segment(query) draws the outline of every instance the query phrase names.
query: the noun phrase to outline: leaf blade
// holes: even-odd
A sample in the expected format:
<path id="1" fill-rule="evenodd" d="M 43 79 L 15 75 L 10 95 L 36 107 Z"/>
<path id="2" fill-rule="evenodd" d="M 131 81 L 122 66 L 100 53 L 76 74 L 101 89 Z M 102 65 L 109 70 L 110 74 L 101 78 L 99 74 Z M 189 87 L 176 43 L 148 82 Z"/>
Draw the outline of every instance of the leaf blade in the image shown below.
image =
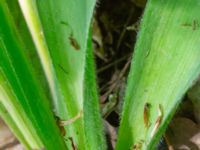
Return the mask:
<path id="1" fill-rule="evenodd" d="M 151 0 L 148 3 L 142 22 L 141 28 L 135 49 L 136 49 L 132 63 L 132 67 L 129 76 L 125 99 L 124 110 L 122 116 L 122 120 L 116 149 L 120 149 L 122 148 L 128 149 L 135 144 L 139 143 L 140 140 L 144 140 L 148 144 L 143 144 L 143 149 L 154 149 L 154 147 L 159 138 L 166 127 L 183 95 L 192 84 L 193 80 L 197 77 L 200 72 L 200 68 L 199 59 L 200 53 L 198 49 L 199 38 L 198 37 L 200 33 L 198 28 L 194 29 L 193 23 L 195 19 L 199 23 L 200 16 L 196 15 L 198 10 L 198 1 L 176 1 L 168 0 L 164 2 L 163 1 Z M 145 128 L 143 117 L 144 106 L 147 101 L 152 105 L 150 118 L 151 124 L 150 128 Z M 158 105 L 162 104 L 164 115 L 162 121 L 156 134 L 151 138 L 152 131 L 155 126 L 156 119 L 158 119 Z M 188 27 L 183 25 L 186 23 L 192 24 Z"/>

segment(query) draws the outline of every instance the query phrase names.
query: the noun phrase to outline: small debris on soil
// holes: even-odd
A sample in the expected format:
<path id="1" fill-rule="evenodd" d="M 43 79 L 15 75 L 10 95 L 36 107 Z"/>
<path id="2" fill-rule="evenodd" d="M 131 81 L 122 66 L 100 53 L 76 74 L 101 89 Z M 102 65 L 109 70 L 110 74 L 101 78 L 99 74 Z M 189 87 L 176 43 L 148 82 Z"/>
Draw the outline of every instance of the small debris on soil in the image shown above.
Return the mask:
<path id="1" fill-rule="evenodd" d="M 181 117 L 179 118 L 175 118 L 170 124 L 166 133 L 166 136 L 171 146 L 172 144 L 174 149 L 175 150 L 199 150 L 200 148 L 200 125 L 197 124 L 191 120 L 187 118 Z"/>

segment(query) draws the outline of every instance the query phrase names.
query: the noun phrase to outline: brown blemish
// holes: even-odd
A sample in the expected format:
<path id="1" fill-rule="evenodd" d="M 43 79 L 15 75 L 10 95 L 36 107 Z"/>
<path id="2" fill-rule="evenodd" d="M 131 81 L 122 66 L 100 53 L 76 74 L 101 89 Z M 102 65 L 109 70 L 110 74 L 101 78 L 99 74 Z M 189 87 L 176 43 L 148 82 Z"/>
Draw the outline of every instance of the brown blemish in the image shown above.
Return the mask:
<path id="1" fill-rule="evenodd" d="M 55 116 L 56 120 L 56 123 L 59 128 L 61 135 L 64 136 L 66 135 L 66 132 L 64 126 L 61 126 L 60 123 L 61 119 L 57 116 Z"/>
<path id="2" fill-rule="evenodd" d="M 76 50 L 80 50 L 80 46 L 75 38 L 74 39 L 72 32 L 69 37 L 69 40 L 72 47 Z"/>
<path id="3" fill-rule="evenodd" d="M 70 140 L 72 148 L 74 149 L 72 150 L 78 150 L 76 146 L 72 137 L 67 138 Z"/>
<path id="4" fill-rule="evenodd" d="M 149 122 L 150 110 L 151 105 L 149 103 L 145 103 L 144 108 L 144 117 L 143 115 L 144 119 L 144 123 L 146 128 L 148 128 L 150 124 Z"/>

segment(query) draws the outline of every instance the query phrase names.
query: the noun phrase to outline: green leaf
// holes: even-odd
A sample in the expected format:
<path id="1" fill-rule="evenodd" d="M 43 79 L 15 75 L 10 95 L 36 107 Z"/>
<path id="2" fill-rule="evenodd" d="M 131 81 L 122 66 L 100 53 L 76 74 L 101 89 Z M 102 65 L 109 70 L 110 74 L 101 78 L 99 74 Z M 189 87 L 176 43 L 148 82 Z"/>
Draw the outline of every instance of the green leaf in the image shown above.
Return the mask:
<path id="1" fill-rule="evenodd" d="M 86 144 L 87 150 L 105 150 L 106 148 L 105 137 L 103 133 L 103 128 L 102 119 L 100 113 L 99 102 L 99 98 L 97 93 L 96 76 L 95 70 L 95 66 L 92 48 L 91 35 L 88 41 L 88 47 L 86 51 L 86 61 L 84 79 L 84 126 L 86 138 Z"/>
<path id="2" fill-rule="evenodd" d="M 20 134 L 20 139 L 26 138 L 24 139 L 29 139 L 28 141 L 22 140 L 22 142 L 26 142 L 23 144 L 27 147 L 36 148 L 38 148 L 42 146 L 41 142 L 38 137 L 35 130 L 32 125 L 30 121 L 23 110 L 23 109 L 17 101 L 16 95 L 13 92 L 9 82 L 5 77 L 2 71 L 1 69 L 0 74 L 0 98 L 1 112 L 1 116 L 7 121 L 13 122 L 13 124 L 9 124 L 10 126 L 16 130 L 16 134 L 19 135 L 18 130 L 21 130 L 22 137 Z M 28 142 L 28 146 L 26 146 L 27 144 Z"/>
<path id="3" fill-rule="evenodd" d="M 5 108 L 18 126 L 23 134 L 23 127 L 28 128 L 29 124 L 34 128 L 32 132 L 28 130 L 23 135 L 29 134 L 31 132 L 33 140 L 29 138 L 27 140 L 31 143 L 35 143 L 34 145 L 30 145 L 31 149 L 40 148 L 44 145 L 45 149 L 65 149 L 65 145 L 55 121 L 53 115 L 49 102 L 48 98 L 43 91 L 40 84 L 33 74 L 35 72 L 31 69 L 32 65 L 30 65 L 25 53 L 26 50 L 24 44 L 21 39 L 19 33 L 6 3 L 4 0 L 0 0 L 0 17 L 1 21 L 0 28 L 0 53 L 1 59 L 0 61 L 1 77 L 5 78 L 6 83 L 5 85 L 4 80 L 1 85 L 1 101 Z M 20 121 L 20 119 L 25 122 L 29 123 L 25 125 L 22 123 L 16 123 Z M 25 113 L 25 117 L 23 117 L 23 112 Z M 22 115 L 17 112 L 21 111 Z M 8 103 L 11 105 L 6 105 Z"/>
<path id="4" fill-rule="evenodd" d="M 135 49 L 132 65 L 128 80 L 128 85 L 126 92 L 125 101 L 116 149 L 118 150 L 125 149 L 123 150 L 129 149 L 135 144 L 149 150 L 154 149 L 156 144 L 161 136 L 173 115 L 183 95 L 200 73 L 200 52 L 199 48 L 200 42 L 200 20 L 199 7 L 200 5 L 198 0 L 175 0 L 150 0 L 147 5 L 142 21 L 141 28 Z M 151 105 L 149 108 L 149 127 L 145 127 L 144 118 L 144 109 L 145 103 L 149 103 Z M 160 124 L 157 123 L 158 127 L 153 134 L 153 131 L 159 118 L 159 105 L 161 105 L 162 113 Z"/>
<path id="5" fill-rule="evenodd" d="M 83 1 L 73 0 L 59 0 L 57 1 L 51 0 L 47 2 L 38 0 L 36 1 L 27 0 L 26 2 L 22 1 L 18 1 L 21 7 L 38 52 L 44 70 L 52 93 L 55 114 L 60 118 L 67 121 L 83 111 L 85 112 L 84 108 L 83 95 L 84 97 L 83 90 L 85 66 L 86 49 L 88 33 L 95 3 L 95 0 L 87 0 Z M 92 147 L 99 146 L 92 143 L 94 141 L 86 141 L 88 134 L 85 135 L 84 127 L 85 127 L 83 116 L 65 127 L 66 131 L 65 139 L 71 138 L 77 149 L 88 149 L 88 144 Z M 72 141 L 68 140 L 66 142 L 68 147 L 72 149 Z M 93 100 L 96 104 L 96 99 Z"/>

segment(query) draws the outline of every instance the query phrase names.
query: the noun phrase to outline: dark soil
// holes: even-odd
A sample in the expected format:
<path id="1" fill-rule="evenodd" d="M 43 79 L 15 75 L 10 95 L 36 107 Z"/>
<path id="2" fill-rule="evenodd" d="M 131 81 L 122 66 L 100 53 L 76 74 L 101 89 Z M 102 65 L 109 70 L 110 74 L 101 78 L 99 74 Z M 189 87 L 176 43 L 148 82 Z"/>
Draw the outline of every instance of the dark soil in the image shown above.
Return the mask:
<path id="1" fill-rule="evenodd" d="M 94 19 L 93 32 L 94 51 L 96 58 L 97 72 L 98 76 L 98 80 L 100 95 L 100 103 L 102 104 L 102 108 L 109 100 L 109 96 L 115 94 L 117 95 L 117 102 L 115 108 L 121 103 L 123 103 L 124 90 L 130 66 L 130 61 L 134 50 L 134 46 L 136 41 L 138 26 L 143 10 L 142 6 L 138 7 L 132 0 L 102 0 L 97 3 Z M 119 123 L 119 119 L 120 109 L 117 113 L 114 108 L 107 116 L 103 116 L 106 121 L 110 124 L 110 128 L 118 129 Z M 116 139 L 111 139 L 113 132 L 106 132 L 108 141 L 109 149 L 113 149 Z M 130 30 L 131 27 L 135 27 Z"/>

